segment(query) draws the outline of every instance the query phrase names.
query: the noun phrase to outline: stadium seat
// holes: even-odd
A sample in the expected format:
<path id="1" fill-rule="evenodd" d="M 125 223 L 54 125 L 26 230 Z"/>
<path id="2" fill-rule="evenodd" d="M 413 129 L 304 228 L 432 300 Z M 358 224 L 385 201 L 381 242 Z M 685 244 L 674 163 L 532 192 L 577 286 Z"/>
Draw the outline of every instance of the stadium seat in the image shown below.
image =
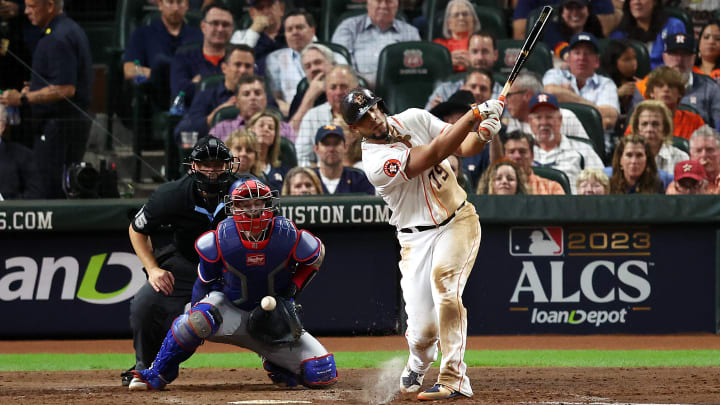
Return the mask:
<path id="1" fill-rule="evenodd" d="M 520 40 L 506 39 L 499 39 L 497 43 L 499 57 L 493 68 L 494 71 L 503 73 L 504 76 L 503 83 L 507 76 L 510 72 L 521 49 L 524 41 Z M 535 72 L 542 78 L 545 72 L 553 67 L 553 64 L 551 52 L 544 43 L 538 42 L 523 68 Z"/>
<path id="2" fill-rule="evenodd" d="M 353 4 L 352 0 L 325 0 L 322 7 L 320 20 L 317 33 L 316 34 L 319 39 L 324 42 L 330 42 L 331 39 L 336 27 L 342 20 L 341 16 L 348 10 L 356 11 L 355 15 L 366 12 L 365 4 Z"/>
<path id="3" fill-rule="evenodd" d="M 693 34 L 694 36 L 694 30 L 691 16 L 684 10 L 680 8 L 670 7 L 664 7 L 664 11 L 669 17 L 673 17 L 681 20 L 684 24 L 686 29 L 686 33 Z"/>
<path id="4" fill-rule="evenodd" d="M 378 95 L 384 99 L 386 107 L 393 113 L 397 113 L 411 107 L 423 108 L 429 96 L 433 92 L 435 81 L 446 79 L 452 72 L 451 56 L 447 48 L 435 43 L 423 41 L 410 41 L 389 45 L 382 50 L 379 58 L 376 89 Z"/>
<path id="5" fill-rule="evenodd" d="M 591 141 L 591 145 L 602 160 L 605 161 L 605 148 L 604 135 L 601 114 L 593 107 L 588 105 L 577 103 L 566 102 L 560 103 L 560 107 L 572 111 L 577 117 L 582 124 Z"/>
<path id="6" fill-rule="evenodd" d="M 496 39 L 503 39 L 508 37 L 508 30 L 505 21 L 505 17 L 501 9 L 494 7 L 482 6 L 474 4 L 475 10 L 481 23 L 481 29 L 490 32 Z M 428 20 L 434 23 L 428 26 L 428 38 L 436 39 L 442 37 L 444 14 L 444 10 L 435 10 L 429 11 L 435 14 L 428 17 Z"/>
<path id="7" fill-rule="evenodd" d="M 550 167 L 536 166 L 532 166 L 532 169 L 535 175 L 554 181 L 558 182 L 562 187 L 566 195 L 572 194 L 571 189 L 570 182 L 566 174 L 559 170 Z"/>
<path id="8" fill-rule="evenodd" d="M 212 120 L 211 127 L 215 126 L 218 123 L 222 121 L 227 120 L 235 119 L 239 113 L 239 109 L 234 106 L 230 106 L 219 109 L 216 113 Z"/>
<path id="9" fill-rule="evenodd" d="M 323 45 L 327 47 L 333 51 L 345 57 L 345 58 L 352 67 L 353 64 L 352 57 L 348 49 L 343 46 L 343 45 L 331 42 L 322 42 L 318 41 L 317 43 Z"/>
<path id="10" fill-rule="evenodd" d="M 637 77 L 645 77 L 651 71 L 649 54 L 647 48 L 644 43 L 636 40 L 628 40 L 629 43 L 636 52 L 636 57 L 638 62 L 636 74 Z M 600 38 L 598 41 L 598 46 L 601 54 L 603 54 L 609 43 L 613 40 L 605 38 Z"/>
<path id="11" fill-rule="evenodd" d="M 202 78 L 198 86 L 198 91 L 203 91 L 209 88 L 215 87 L 220 83 L 224 81 L 225 77 L 224 75 L 215 75 Z"/>
<path id="12" fill-rule="evenodd" d="M 689 144 L 689 140 L 682 137 L 677 136 L 673 136 L 672 143 L 672 145 L 681 150 L 689 154 L 690 152 Z"/>
<path id="13" fill-rule="evenodd" d="M 691 105 L 682 103 L 684 104 L 679 104 L 678 109 L 679 110 L 689 111 L 694 113 L 700 115 L 700 114 L 699 110 L 695 107 Z"/>

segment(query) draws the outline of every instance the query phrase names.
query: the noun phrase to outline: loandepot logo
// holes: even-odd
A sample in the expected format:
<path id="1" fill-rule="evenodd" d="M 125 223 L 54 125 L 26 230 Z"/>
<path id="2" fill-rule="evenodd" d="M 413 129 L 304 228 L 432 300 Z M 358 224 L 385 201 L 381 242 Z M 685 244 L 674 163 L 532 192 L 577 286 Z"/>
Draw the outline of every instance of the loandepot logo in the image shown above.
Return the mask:
<path id="1" fill-rule="evenodd" d="M 125 252 L 111 252 L 92 256 L 89 261 L 78 287 L 78 282 L 80 278 L 80 268 L 77 258 L 67 256 L 58 258 L 44 257 L 39 264 L 34 258 L 23 256 L 5 259 L 5 271 L 0 274 L 0 301 L 28 300 L 45 301 L 49 300 L 53 279 L 62 283 L 61 300 L 72 300 L 76 298 L 89 303 L 102 305 L 115 304 L 132 298 L 135 294 L 146 282 L 146 277 L 143 271 L 143 267 L 136 255 Z M 129 271 L 131 276 L 129 282 L 120 289 L 110 292 L 97 292 L 97 285 L 101 272 Z"/>
<path id="2" fill-rule="evenodd" d="M 531 321 L 532 324 L 565 324 L 578 325 L 586 323 L 598 327 L 606 323 L 613 324 L 622 323 L 626 323 L 627 309 L 606 311 L 608 310 L 597 310 L 587 311 L 580 309 L 566 311 L 544 310 L 539 310 L 535 307 L 532 312 Z"/>

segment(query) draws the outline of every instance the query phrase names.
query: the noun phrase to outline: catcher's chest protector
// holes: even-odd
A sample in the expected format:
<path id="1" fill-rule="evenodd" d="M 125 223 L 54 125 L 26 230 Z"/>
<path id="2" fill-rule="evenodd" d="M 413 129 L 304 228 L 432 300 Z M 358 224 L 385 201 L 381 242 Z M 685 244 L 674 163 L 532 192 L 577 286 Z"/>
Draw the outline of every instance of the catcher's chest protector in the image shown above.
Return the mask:
<path id="1" fill-rule="evenodd" d="M 223 274 L 225 284 L 223 290 L 226 295 L 235 305 L 244 310 L 250 310 L 259 304 L 262 298 L 268 295 L 275 295 L 280 291 L 289 286 L 295 262 L 292 258 L 298 235 L 297 230 L 290 221 L 283 217 L 275 217 L 270 227 L 269 236 L 265 241 L 255 243 L 241 240 L 240 236 L 233 220 L 229 218 L 223 221 L 218 228 L 218 236 L 219 248 L 226 270 Z"/>

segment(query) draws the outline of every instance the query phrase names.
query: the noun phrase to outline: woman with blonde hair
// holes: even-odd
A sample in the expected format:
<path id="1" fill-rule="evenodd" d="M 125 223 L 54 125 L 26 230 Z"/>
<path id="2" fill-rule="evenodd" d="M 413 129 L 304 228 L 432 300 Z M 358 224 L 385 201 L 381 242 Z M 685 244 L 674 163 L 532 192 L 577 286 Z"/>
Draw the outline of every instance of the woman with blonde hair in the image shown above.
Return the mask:
<path id="1" fill-rule="evenodd" d="M 498 195 L 511 195 L 520 194 L 524 195 L 529 194 L 527 181 L 524 173 L 513 161 L 507 158 L 503 158 L 498 160 L 485 171 L 478 182 L 477 194 Z"/>
<path id="2" fill-rule="evenodd" d="M 578 195 L 606 195 L 610 193 L 610 184 L 607 176 L 602 169 L 592 168 L 587 168 L 580 173 L 577 179 L 577 185 Z"/>
<path id="3" fill-rule="evenodd" d="M 480 31 L 481 25 L 473 5 L 467 0 L 450 0 L 446 6 L 442 33 L 444 38 L 437 38 L 432 41 L 444 46 L 450 51 L 454 72 L 460 72 L 465 71 L 470 65 L 469 50 L 469 40 L 472 35 Z"/>
<path id="4" fill-rule="evenodd" d="M 671 112 L 663 102 L 654 100 L 646 100 L 638 104 L 630 119 L 630 122 L 628 127 L 631 132 L 644 138 L 648 143 L 658 169 L 666 173 L 672 173 L 677 162 L 689 159 L 688 154 L 672 145 L 673 133 L 673 124 Z"/>
<path id="5" fill-rule="evenodd" d="M 323 191 L 320 179 L 312 169 L 298 166 L 293 168 L 287 173 L 282 187 L 281 194 L 286 196 L 289 195 L 318 195 L 323 194 Z"/>
<path id="6" fill-rule="evenodd" d="M 267 180 L 267 184 L 271 189 L 280 191 L 285 175 L 290 168 L 282 164 L 280 158 L 280 136 L 279 132 L 281 120 L 275 112 L 266 109 L 257 113 L 250 118 L 246 127 L 254 133 L 257 141 L 258 148 L 257 161 L 256 165 L 261 171 Z"/>
<path id="7" fill-rule="evenodd" d="M 258 157 L 258 146 L 255 134 L 249 129 L 234 130 L 225 141 L 226 146 L 232 151 L 234 159 L 233 170 L 234 173 L 249 173 L 257 177 L 262 181 L 265 181 L 263 173 L 256 165 Z"/>

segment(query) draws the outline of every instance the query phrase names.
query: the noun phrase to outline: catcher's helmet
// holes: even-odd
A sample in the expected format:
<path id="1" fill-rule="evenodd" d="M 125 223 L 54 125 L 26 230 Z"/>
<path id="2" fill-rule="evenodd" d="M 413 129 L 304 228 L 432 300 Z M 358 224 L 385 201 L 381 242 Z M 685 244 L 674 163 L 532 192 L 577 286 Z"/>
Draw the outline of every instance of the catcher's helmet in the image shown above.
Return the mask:
<path id="1" fill-rule="evenodd" d="M 191 166 L 191 175 L 197 184 L 200 190 L 210 193 L 219 193 L 227 189 L 233 179 L 231 173 L 233 157 L 231 150 L 219 139 L 213 136 L 207 136 L 200 139 L 196 144 L 190 154 L 189 159 L 189 163 Z M 214 176 L 209 176 L 199 171 L 192 167 L 192 163 L 206 162 L 207 161 L 220 161 L 225 163 L 225 170 L 221 173 Z"/>
<path id="2" fill-rule="evenodd" d="M 225 196 L 225 210 L 227 215 L 232 217 L 241 231 L 260 232 L 266 230 L 272 221 L 272 219 L 279 211 L 279 201 L 278 192 L 270 189 L 270 187 L 259 181 L 254 179 L 248 179 L 234 189 L 230 195 Z M 258 204 L 253 203 L 258 200 Z"/>
<path id="3" fill-rule="evenodd" d="M 371 90 L 364 88 L 356 88 L 347 93 L 343 99 L 341 105 L 341 112 L 344 119 L 349 126 L 359 121 L 370 108 L 376 104 L 378 104 L 380 109 L 384 112 L 387 113 L 384 103 L 381 98 L 376 96 Z"/>

